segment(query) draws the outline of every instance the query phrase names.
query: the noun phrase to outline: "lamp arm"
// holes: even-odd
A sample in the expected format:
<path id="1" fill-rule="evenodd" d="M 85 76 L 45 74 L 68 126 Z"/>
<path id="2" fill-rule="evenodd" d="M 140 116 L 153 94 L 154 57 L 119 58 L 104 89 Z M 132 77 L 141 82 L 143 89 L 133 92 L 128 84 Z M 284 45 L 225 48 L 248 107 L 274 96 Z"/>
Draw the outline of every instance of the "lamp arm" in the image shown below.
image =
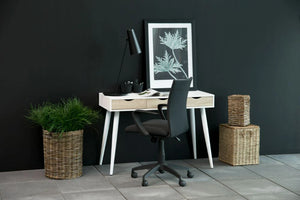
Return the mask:
<path id="1" fill-rule="evenodd" d="M 128 39 L 126 39 L 125 47 L 124 48 L 122 57 L 120 66 L 118 75 L 116 83 L 116 88 L 118 88 L 119 80 L 122 69 L 123 64 L 127 48 Z"/>

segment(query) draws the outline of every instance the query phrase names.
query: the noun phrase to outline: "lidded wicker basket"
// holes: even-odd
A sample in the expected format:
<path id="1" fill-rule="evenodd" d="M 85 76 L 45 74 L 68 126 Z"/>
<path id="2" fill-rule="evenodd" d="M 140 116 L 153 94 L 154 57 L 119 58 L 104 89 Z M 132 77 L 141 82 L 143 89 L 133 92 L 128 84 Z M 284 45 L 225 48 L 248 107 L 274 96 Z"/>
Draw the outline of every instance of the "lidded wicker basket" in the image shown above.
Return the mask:
<path id="1" fill-rule="evenodd" d="M 243 127 L 231 126 L 227 124 L 220 124 L 219 131 L 220 131 L 219 138 L 219 160 L 225 162 L 234 166 L 236 165 L 240 165 L 259 164 L 259 155 L 260 133 L 260 127 L 255 125 L 251 125 Z"/>
<path id="2" fill-rule="evenodd" d="M 82 174 L 82 163 L 83 141 L 83 130 L 72 131 L 63 133 L 60 137 L 58 133 L 53 133 L 43 130 L 43 142 L 44 154 L 45 176 L 50 178 L 57 179 L 70 179 L 80 177 Z"/>
<path id="3" fill-rule="evenodd" d="M 228 96 L 228 124 L 234 126 L 246 126 L 250 124 L 250 96 L 248 95 L 232 95 Z"/>

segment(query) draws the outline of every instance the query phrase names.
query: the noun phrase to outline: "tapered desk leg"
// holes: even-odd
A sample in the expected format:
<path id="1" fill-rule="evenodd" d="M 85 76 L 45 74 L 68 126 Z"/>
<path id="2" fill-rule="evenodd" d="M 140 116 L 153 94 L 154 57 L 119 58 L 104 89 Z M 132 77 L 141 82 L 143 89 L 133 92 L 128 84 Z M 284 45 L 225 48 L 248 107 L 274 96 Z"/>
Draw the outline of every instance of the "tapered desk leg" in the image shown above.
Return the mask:
<path id="1" fill-rule="evenodd" d="M 116 147 L 117 141 L 118 132 L 119 120 L 119 114 L 121 113 L 117 112 L 114 112 L 114 119 L 113 123 L 112 140 L 111 153 L 110 170 L 110 175 L 113 175 L 114 164 L 115 158 Z"/>
<path id="2" fill-rule="evenodd" d="M 103 134 L 102 143 L 100 157 L 99 161 L 99 165 L 102 165 L 103 161 L 104 154 L 107 140 L 107 138 L 109 130 L 111 116 L 111 112 L 110 111 L 106 111 L 105 123 L 104 125 Z"/>
<path id="3" fill-rule="evenodd" d="M 197 150 L 196 133 L 195 118 L 195 110 L 196 109 L 192 108 L 188 110 L 190 110 L 190 121 L 191 133 L 192 139 L 193 151 L 194 159 L 197 159 Z"/>
<path id="4" fill-rule="evenodd" d="M 201 111 L 201 115 L 203 130 L 206 144 L 207 150 L 210 166 L 212 169 L 213 167 L 213 163 L 211 149 L 209 133 L 206 114 L 205 108 L 201 108 L 200 111 Z"/>

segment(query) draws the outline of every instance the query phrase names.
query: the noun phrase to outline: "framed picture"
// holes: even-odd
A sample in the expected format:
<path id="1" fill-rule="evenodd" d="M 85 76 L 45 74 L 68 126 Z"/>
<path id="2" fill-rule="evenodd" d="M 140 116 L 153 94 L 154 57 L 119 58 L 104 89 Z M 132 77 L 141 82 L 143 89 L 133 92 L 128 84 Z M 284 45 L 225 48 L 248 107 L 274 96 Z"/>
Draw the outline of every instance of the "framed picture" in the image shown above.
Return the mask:
<path id="1" fill-rule="evenodd" d="M 154 89 L 164 89 L 171 88 L 172 82 L 175 79 L 185 79 L 193 76 L 193 79 L 190 87 L 195 89 L 195 68 L 194 70 L 195 63 L 194 58 L 195 52 L 193 48 L 194 44 L 193 32 L 194 30 L 193 25 L 194 23 L 190 20 L 163 20 L 158 21 L 150 20 L 145 20 L 146 63 L 147 79 L 147 87 Z"/>

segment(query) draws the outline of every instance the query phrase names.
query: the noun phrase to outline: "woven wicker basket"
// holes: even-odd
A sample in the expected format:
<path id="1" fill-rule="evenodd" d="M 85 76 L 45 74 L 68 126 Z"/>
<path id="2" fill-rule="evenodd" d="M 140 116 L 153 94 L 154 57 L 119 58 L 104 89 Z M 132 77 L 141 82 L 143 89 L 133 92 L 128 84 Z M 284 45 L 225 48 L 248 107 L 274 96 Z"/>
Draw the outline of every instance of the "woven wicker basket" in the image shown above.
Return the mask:
<path id="1" fill-rule="evenodd" d="M 44 160 L 45 170 L 45 176 L 55 179 L 70 179 L 82 176 L 82 161 L 83 139 L 83 130 L 72 131 L 63 133 L 60 138 L 57 133 L 51 133 L 43 129 Z"/>
<path id="2" fill-rule="evenodd" d="M 228 97 L 228 121 L 229 125 L 236 126 L 246 126 L 250 124 L 250 96 L 248 95 L 231 95 L 229 96 Z"/>
<path id="3" fill-rule="evenodd" d="M 255 164 L 259 164 L 259 151 L 260 131 L 260 127 L 255 125 L 251 125 L 244 127 L 231 126 L 227 124 L 221 124 L 219 128 L 219 160 L 228 163 L 232 165 L 242 165 Z"/>

